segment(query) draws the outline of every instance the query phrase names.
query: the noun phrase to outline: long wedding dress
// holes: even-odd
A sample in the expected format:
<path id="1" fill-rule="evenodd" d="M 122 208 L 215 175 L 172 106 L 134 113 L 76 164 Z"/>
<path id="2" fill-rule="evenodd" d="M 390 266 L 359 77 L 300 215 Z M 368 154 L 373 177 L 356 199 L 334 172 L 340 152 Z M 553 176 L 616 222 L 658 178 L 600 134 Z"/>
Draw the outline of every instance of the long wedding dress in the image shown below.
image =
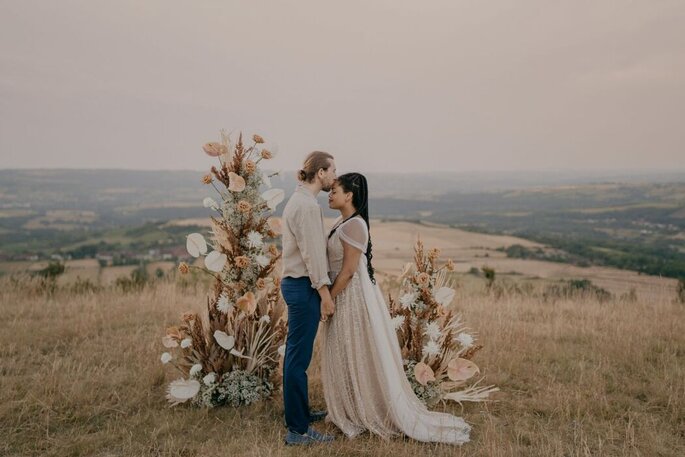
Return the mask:
<path id="1" fill-rule="evenodd" d="M 404 434 L 419 441 L 461 444 L 469 441 L 470 426 L 461 418 L 449 414 L 429 411 L 415 395 L 406 377 L 396 334 L 380 288 L 371 282 L 368 272 L 366 255 L 361 256 L 356 272 L 347 286 L 335 299 L 335 313 L 322 327 L 322 381 L 329 418 L 346 436 L 353 437 L 367 430 L 384 438 Z M 333 282 L 342 267 L 344 242 L 366 253 L 368 230 L 363 218 L 355 217 L 342 224 L 328 240 L 328 260 Z"/>

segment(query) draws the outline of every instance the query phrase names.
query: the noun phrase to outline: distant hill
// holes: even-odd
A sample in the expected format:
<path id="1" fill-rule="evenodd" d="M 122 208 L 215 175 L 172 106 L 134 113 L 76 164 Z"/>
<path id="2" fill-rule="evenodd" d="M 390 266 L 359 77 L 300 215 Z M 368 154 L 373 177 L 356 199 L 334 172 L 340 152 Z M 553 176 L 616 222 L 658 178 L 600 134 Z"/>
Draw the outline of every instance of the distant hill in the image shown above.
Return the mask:
<path id="1" fill-rule="evenodd" d="M 560 250 L 553 260 L 581 265 L 605 265 L 673 277 L 685 277 L 685 172 L 654 173 L 480 172 L 463 173 L 369 174 L 371 215 L 379 219 L 435 222 L 474 231 L 513 235 L 540 242 Z M 206 217 L 212 212 L 202 206 L 202 198 L 216 195 L 213 187 L 201 184 L 202 171 L 62 170 L 0 170 L 0 258 L 9 259 L 30 256 L 44 256 L 83 246 L 96 238 L 103 246 L 81 248 L 80 255 L 114 247 L 107 240 L 118 238 L 110 234 L 138 227 L 156 233 L 135 245 L 142 249 L 148 247 L 145 240 L 159 242 L 158 235 L 172 244 L 182 240 L 181 232 L 159 234 L 158 226 L 169 220 Z M 285 172 L 283 176 L 274 178 L 273 183 L 290 194 L 296 185 L 293 172 Z M 509 255 L 530 258 L 540 255 L 526 250 L 512 250 Z M 322 193 L 320 200 L 327 216 L 333 216 Z"/>

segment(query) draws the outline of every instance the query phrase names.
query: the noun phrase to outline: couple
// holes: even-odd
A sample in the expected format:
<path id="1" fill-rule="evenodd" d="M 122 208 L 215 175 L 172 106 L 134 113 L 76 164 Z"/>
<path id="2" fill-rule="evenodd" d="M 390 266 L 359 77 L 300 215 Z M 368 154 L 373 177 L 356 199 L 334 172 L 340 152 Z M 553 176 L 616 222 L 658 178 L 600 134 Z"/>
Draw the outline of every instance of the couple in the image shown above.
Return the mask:
<path id="1" fill-rule="evenodd" d="M 328 153 L 317 151 L 310 153 L 298 175 L 300 183 L 283 211 L 283 268 L 282 293 L 288 308 L 288 328 L 283 377 L 284 408 L 287 428 L 286 444 L 307 444 L 332 441 L 334 436 L 318 433 L 309 424 L 325 417 L 326 412 L 309 412 L 307 369 L 311 360 L 314 342 L 320 321 L 322 321 L 322 379 L 329 420 L 350 438 L 367 431 L 385 438 L 403 434 L 419 441 L 461 444 L 468 441 L 470 428 L 461 418 L 444 413 L 430 412 L 416 396 L 406 378 L 396 334 L 381 291 L 375 283 L 369 234 L 368 189 L 365 177 L 357 173 L 349 173 L 336 177 L 335 159 Z M 329 208 L 340 211 L 341 215 L 329 233 L 325 233 L 323 214 L 315 196 L 322 190 L 329 193 Z"/>

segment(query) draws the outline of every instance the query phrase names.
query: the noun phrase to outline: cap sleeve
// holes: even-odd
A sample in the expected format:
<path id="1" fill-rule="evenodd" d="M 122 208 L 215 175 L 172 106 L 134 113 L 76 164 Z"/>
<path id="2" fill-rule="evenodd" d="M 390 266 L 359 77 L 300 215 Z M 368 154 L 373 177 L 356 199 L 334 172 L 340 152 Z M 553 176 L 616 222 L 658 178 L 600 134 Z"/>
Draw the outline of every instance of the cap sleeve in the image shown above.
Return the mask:
<path id="1" fill-rule="evenodd" d="M 366 223 L 362 218 L 354 217 L 342 225 L 339 230 L 340 239 L 363 253 L 367 252 L 368 238 L 368 231 Z"/>

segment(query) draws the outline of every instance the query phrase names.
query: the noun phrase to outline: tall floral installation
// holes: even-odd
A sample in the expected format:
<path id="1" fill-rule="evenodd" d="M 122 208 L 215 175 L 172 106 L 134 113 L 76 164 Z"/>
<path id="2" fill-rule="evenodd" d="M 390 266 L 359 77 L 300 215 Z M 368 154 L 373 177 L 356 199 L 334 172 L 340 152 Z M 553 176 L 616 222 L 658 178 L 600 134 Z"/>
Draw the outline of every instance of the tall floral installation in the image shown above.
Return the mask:
<path id="1" fill-rule="evenodd" d="M 210 197 L 204 198 L 203 205 L 216 213 L 211 218 L 211 230 L 207 233 L 209 242 L 201 232 L 187 235 L 187 251 L 195 258 L 203 258 L 199 265 L 179 264 L 179 273 L 185 274 L 194 268 L 214 277 L 213 289 L 207 298 L 206 313 L 185 312 L 179 325 L 168 328 L 162 342 L 167 351 L 162 354 L 161 362 L 175 367 L 182 377 L 169 383 L 166 397 L 172 405 L 189 402 L 197 406 L 213 407 L 222 405 L 237 406 L 247 405 L 271 396 L 280 382 L 278 368 L 285 346 L 286 324 L 278 277 L 274 275 L 274 268 L 281 255 L 275 244 L 270 244 L 278 235 L 279 225 L 269 217 L 284 198 L 283 189 L 271 189 L 270 176 L 260 170 L 261 162 L 272 158 L 273 153 L 264 147 L 264 138 L 254 134 L 251 145 L 244 145 L 241 132 L 234 143 L 229 135 L 221 131 L 221 141 L 203 145 L 204 153 L 218 159 L 218 166 L 211 166 L 211 172 L 203 177 L 204 184 L 213 186 L 220 198 L 218 202 Z M 262 186 L 270 188 L 260 194 Z"/>
<path id="2" fill-rule="evenodd" d="M 438 268 L 439 250 L 434 248 L 425 253 L 423 243 L 419 239 L 416 244 L 414 262 L 406 265 L 400 277 L 401 283 L 399 301 L 389 297 L 390 312 L 399 341 L 406 374 L 417 396 L 426 404 L 432 405 L 440 401 L 450 400 L 460 403 L 467 401 L 477 402 L 487 400 L 490 394 L 500 389 L 493 386 L 478 386 L 482 379 L 474 381 L 474 377 L 481 371 L 472 359 L 483 346 L 476 344 L 474 335 L 468 332 L 460 316 L 447 309 L 454 299 L 455 293 L 454 284 L 448 276 L 455 268 L 451 259 Z"/>

